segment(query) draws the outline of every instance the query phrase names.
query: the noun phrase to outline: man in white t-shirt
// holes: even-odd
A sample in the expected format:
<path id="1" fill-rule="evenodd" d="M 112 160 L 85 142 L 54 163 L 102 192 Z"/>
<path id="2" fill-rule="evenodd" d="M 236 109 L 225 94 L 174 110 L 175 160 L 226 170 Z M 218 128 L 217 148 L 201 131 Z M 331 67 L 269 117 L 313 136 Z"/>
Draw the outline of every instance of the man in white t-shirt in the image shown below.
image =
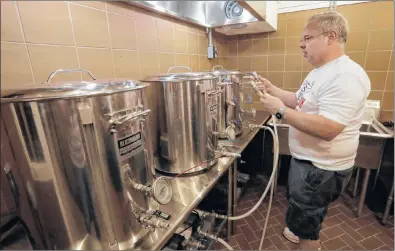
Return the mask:
<path id="1" fill-rule="evenodd" d="M 359 130 L 362 122 L 364 103 L 370 92 L 370 80 L 362 67 L 345 55 L 344 48 L 347 39 L 348 29 L 347 20 L 337 12 L 326 12 L 310 17 L 303 31 L 300 47 L 306 60 L 315 67 L 308 75 L 296 93 L 282 90 L 260 76 L 261 83 L 259 87 L 267 91 L 261 101 L 264 105 L 264 109 L 282 119 L 290 125 L 289 134 L 289 146 L 292 157 L 288 180 L 289 204 L 286 215 L 287 226 L 283 233 L 286 238 L 295 243 L 299 243 L 300 249 L 320 249 L 319 232 L 329 204 L 338 198 L 351 177 L 359 141 Z"/>

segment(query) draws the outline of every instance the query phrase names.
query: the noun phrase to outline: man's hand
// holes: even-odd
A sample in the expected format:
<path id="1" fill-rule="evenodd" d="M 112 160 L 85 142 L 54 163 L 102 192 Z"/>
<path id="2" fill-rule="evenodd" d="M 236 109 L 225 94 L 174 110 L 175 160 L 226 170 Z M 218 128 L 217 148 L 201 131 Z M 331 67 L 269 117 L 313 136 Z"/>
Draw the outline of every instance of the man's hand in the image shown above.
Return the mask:
<path id="1" fill-rule="evenodd" d="M 268 80 L 260 76 L 258 77 L 260 82 L 257 86 L 258 88 L 264 92 L 266 92 L 270 94 L 272 94 L 278 90 L 280 89 L 278 88 L 274 85 Z"/>
<path id="2" fill-rule="evenodd" d="M 269 95 L 271 94 L 265 93 L 263 98 L 262 96 L 261 100 L 260 98 L 260 102 L 264 105 L 263 109 L 271 114 L 275 114 L 281 109 L 279 108 L 285 107 L 285 105 L 279 98 Z"/>

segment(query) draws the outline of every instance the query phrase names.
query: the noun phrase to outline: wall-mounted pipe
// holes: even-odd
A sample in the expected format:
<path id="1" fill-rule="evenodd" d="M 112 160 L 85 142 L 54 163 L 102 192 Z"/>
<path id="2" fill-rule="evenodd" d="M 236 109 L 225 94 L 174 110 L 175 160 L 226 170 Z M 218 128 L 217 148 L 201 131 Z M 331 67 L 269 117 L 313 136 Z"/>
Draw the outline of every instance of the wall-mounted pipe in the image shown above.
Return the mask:
<path id="1" fill-rule="evenodd" d="M 212 28 L 206 28 L 206 30 L 208 37 L 208 58 L 210 59 L 215 58 L 217 57 L 217 53 L 216 49 L 213 44 L 212 37 Z"/>

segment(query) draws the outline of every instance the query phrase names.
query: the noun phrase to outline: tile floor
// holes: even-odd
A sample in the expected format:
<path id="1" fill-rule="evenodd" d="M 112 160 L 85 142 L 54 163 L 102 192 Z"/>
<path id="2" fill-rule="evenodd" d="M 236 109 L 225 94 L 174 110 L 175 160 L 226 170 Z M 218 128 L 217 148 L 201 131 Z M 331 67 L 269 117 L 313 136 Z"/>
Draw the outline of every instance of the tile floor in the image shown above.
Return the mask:
<path id="1" fill-rule="evenodd" d="M 323 224 L 320 237 L 323 250 L 394 250 L 394 233 L 393 218 L 390 218 L 388 224 L 383 226 L 379 223 L 372 212 L 365 206 L 361 218 L 356 218 L 345 202 L 345 197 L 341 197 L 329 207 L 328 214 Z M 263 250 L 286 250 L 295 249 L 295 245 L 290 242 L 283 237 L 282 232 L 285 225 L 285 215 L 287 204 L 285 187 L 279 187 L 276 195 L 273 200 L 272 209 L 269 220 L 265 239 L 263 245 Z M 236 232 L 231 238 L 229 243 L 236 250 L 257 250 L 260 242 L 264 220 L 267 210 L 268 199 L 267 198 L 253 214 L 236 222 Z M 258 200 L 263 188 L 256 182 L 246 189 L 246 191 L 238 205 L 237 215 L 247 212 Z M 225 248 L 216 242 L 215 246 L 218 250 Z"/>

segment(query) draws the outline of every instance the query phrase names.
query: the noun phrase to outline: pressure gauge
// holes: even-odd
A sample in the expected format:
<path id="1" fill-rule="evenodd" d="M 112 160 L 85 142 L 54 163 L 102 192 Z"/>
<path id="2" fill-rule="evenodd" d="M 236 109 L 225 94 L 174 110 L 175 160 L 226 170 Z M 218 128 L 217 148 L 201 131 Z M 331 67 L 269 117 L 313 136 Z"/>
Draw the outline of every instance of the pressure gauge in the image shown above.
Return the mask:
<path id="1" fill-rule="evenodd" d="M 169 203 L 172 197 L 173 192 L 171 183 L 169 179 L 163 176 L 155 180 L 152 186 L 153 192 L 153 196 L 155 200 L 161 204 L 165 204 Z"/>

